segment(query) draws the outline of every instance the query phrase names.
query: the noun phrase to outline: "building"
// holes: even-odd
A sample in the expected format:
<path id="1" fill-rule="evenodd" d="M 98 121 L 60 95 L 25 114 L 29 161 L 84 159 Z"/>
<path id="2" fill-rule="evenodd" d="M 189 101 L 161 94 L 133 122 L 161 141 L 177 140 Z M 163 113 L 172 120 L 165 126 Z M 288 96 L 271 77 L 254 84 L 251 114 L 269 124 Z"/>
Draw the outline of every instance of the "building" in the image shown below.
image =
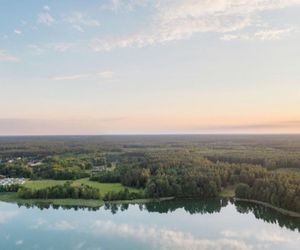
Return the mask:
<path id="1" fill-rule="evenodd" d="M 29 166 L 33 167 L 42 165 L 42 162 L 38 161 L 29 161 L 28 164 Z"/>
<path id="2" fill-rule="evenodd" d="M 92 171 L 93 172 L 101 172 L 106 170 L 106 166 L 102 165 L 104 166 L 93 166 Z"/>

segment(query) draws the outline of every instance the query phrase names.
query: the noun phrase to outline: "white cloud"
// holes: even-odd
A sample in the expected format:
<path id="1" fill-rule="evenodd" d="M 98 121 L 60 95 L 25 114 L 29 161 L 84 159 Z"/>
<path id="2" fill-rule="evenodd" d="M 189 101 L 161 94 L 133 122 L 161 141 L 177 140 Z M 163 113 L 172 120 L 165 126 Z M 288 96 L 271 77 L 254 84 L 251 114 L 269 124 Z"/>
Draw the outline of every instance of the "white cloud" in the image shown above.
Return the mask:
<path id="1" fill-rule="evenodd" d="M 0 224 L 5 224 L 7 221 L 8 220 L 12 218 L 17 216 L 18 214 L 18 212 L 16 211 L 0 211 Z"/>
<path id="2" fill-rule="evenodd" d="M 77 80 L 85 78 L 92 78 L 92 77 L 104 79 L 108 80 L 113 78 L 114 76 L 114 72 L 110 71 L 102 71 L 100 72 L 89 73 L 81 74 L 68 75 L 62 76 L 54 76 L 50 78 L 50 80 L 57 81 L 64 81 L 73 80 Z"/>
<path id="3" fill-rule="evenodd" d="M 48 26 L 52 25 L 55 21 L 55 19 L 47 12 L 43 12 L 39 14 L 38 17 L 38 23 L 45 25 L 49 25 Z"/>
<path id="4" fill-rule="evenodd" d="M 117 224 L 109 220 L 106 221 L 96 220 L 92 226 L 92 230 L 94 233 L 116 235 L 127 238 L 128 237 L 134 238 L 136 240 L 144 241 L 150 244 L 152 244 L 154 249 L 178 249 L 182 250 L 186 249 L 191 250 L 195 249 L 207 250 L 211 249 L 220 250 L 224 249 L 231 250 L 249 250 L 253 248 L 251 246 L 246 244 L 242 241 L 230 239 L 218 239 L 214 240 L 202 239 L 198 239 L 189 233 L 183 233 L 185 232 L 157 228 L 140 226 L 136 227 L 126 224 Z"/>
<path id="5" fill-rule="evenodd" d="M 51 229 L 55 230 L 64 231 L 75 230 L 77 227 L 71 223 L 64 220 L 62 221 L 61 221 L 49 226 Z"/>
<path id="6" fill-rule="evenodd" d="M 62 42 L 60 43 L 54 43 L 46 45 L 46 47 L 47 47 L 59 52 L 64 52 L 74 47 L 74 44 L 72 43 L 66 43 Z"/>
<path id="7" fill-rule="evenodd" d="M 5 51 L 4 50 L 0 50 L 0 63 L 1 61 L 10 62 L 19 62 L 20 60 L 20 59 L 14 56 L 9 54 Z"/>
<path id="8" fill-rule="evenodd" d="M 255 239 L 255 241 L 266 243 L 272 243 L 274 244 L 283 243 L 287 245 L 292 244 L 296 244 L 296 245 L 300 243 L 299 241 L 295 241 L 291 235 L 290 234 L 283 231 L 267 231 L 264 229 L 260 230 L 256 230 L 254 231 L 252 230 L 248 230 L 239 232 L 230 230 L 226 230 L 221 232 L 222 235 L 228 238 L 243 239 L 243 240 L 247 239 L 247 240 L 251 239 Z"/>
<path id="9" fill-rule="evenodd" d="M 50 7 L 48 5 L 44 5 L 43 8 L 45 11 L 50 11 Z"/>
<path id="10" fill-rule="evenodd" d="M 15 34 L 20 35 L 22 34 L 22 31 L 17 29 L 15 29 L 14 32 Z"/>
<path id="11" fill-rule="evenodd" d="M 151 1 L 152 0 L 110 0 L 109 3 L 106 3 L 101 6 L 101 9 L 106 10 L 116 11 L 123 10 L 127 10 L 131 11 L 137 7 L 141 6 L 145 6 L 151 2 Z M 152 1 L 152 2 L 156 2 L 154 1 Z"/>
<path id="12" fill-rule="evenodd" d="M 275 29 L 263 30 L 259 31 L 254 34 L 254 37 L 260 40 L 277 40 L 281 39 L 285 37 L 294 31 L 294 29 L 292 28 L 287 28 L 285 29 Z"/>
<path id="13" fill-rule="evenodd" d="M 78 12 L 74 12 L 69 16 L 64 18 L 64 21 L 70 23 L 73 28 L 81 32 L 85 31 L 84 30 L 84 27 L 98 27 L 100 26 L 100 22 L 98 20 L 92 19 L 86 15 L 82 13 Z"/>
<path id="14" fill-rule="evenodd" d="M 106 79 L 110 79 L 114 77 L 114 72 L 110 71 L 102 71 L 104 72 L 100 72 L 96 74 L 101 77 Z"/>
<path id="15" fill-rule="evenodd" d="M 89 74 L 75 74 L 75 75 L 59 76 L 55 76 L 50 78 L 50 80 L 57 81 L 73 80 L 76 80 L 89 77 Z"/>
<path id="16" fill-rule="evenodd" d="M 169 0 L 161 1 L 157 0 L 152 2 L 154 8 L 156 8 L 157 12 L 152 21 L 151 25 L 142 32 L 131 35 L 109 39 L 94 39 L 90 45 L 95 51 L 108 51 L 116 48 L 139 47 L 167 42 L 177 40 L 186 39 L 197 33 L 215 32 L 216 33 L 229 33 L 241 31 L 248 27 L 255 27 L 262 26 L 259 15 L 263 11 L 267 11 L 294 6 L 300 6 L 300 0 L 204 0 L 200 1 L 196 0 Z M 274 32 L 258 33 L 256 35 L 260 40 L 274 38 L 283 34 Z M 112 1 L 113 6 L 120 7 L 124 1 Z M 224 35 L 223 40 L 231 40 L 235 38 L 233 34 L 229 36 Z"/>
<path id="17" fill-rule="evenodd" d="M 292 33 L 295 32 L 295 28 L 284 28 L 278 29 L 280 28 L 275 28 L 259 30 L 255 32 L 251 33 L 235 34 L 226 34 L 221 37 L 221 40 L 227 41 L 238 40 L 246 40 L 250 41 L 254 40 L 267 41 L 275 40 L 279 40 L 283 39 L 287 37 Z"/>
<path id="18" fill-rule="evenodd" d="M 42 45 L 32 44 L 31 44 L 27 46 L 31 51 L 32 52 L 37 55 L 40 55 L 44 53 L 49 50 L 52 50 L 58 52 L 65 52 L 70 50 L 74 48 L 77 45 L 74 43 L 62 42 L 59 42 L 55 43 L 51 43 Z"/>
<path id="19" fill-rule="evenodd" d="M 22 245 L 24 243 L 23 240 L 18 240 L 18 242 L 17 240 L 15 244 L 18 246 L 18 245 Z"/>
<path id="20" fill-rule="evenodd" d="M 43 48 L 39 46 L 34 44 L 31 44 L 27 46 L 34 54 L 39 55 L 43 54 L 44 50 Z"/>

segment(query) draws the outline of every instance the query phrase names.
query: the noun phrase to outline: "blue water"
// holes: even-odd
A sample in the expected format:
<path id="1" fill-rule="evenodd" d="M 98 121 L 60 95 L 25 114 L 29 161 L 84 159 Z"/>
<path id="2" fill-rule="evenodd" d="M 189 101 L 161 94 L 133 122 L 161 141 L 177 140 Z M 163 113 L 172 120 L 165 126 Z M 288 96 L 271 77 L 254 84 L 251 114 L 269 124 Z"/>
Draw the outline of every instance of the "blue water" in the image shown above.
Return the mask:
<path id="1" fill-rule="evenodd" d="M 75 249 L 99 250 L 114 249 L 199 249 L 203 250 L 210 249 L 240 249 L 244 250 L 267 249 L 278 250 L 300 249 L 300 224 L 299 219 L 287 217 L 260 206 L 243 203 L 235 203 L 222 200 L 210 200 L 206 201 L 194 200 L 187 201 L 170 201 L 140 205 L 106 206 L 94 211 L 83 209 L 50 208 L 46 209 L 19 207 L 15 204 L 0 202 L 0 250 L 21 249 Z"/>

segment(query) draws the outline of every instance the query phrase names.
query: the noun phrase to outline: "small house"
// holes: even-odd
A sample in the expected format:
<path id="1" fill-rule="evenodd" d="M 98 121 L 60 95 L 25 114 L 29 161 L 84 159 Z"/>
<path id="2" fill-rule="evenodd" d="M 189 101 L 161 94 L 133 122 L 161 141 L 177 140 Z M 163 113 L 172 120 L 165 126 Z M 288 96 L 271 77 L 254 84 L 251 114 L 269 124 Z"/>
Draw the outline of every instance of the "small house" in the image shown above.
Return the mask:
<path id="1" fill-rule="evenodd" d="M 92 171 L 93 172 L 97 172 L 98 173 L 106 170 L 106 166 L 93 166 Z"/>

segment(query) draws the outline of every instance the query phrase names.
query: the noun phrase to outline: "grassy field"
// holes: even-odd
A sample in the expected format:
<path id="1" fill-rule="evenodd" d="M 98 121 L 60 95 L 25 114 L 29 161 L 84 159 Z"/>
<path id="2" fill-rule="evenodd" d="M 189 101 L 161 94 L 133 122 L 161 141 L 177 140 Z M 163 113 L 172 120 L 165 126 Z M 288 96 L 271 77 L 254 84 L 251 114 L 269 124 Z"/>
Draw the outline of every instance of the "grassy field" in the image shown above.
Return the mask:
<path id="1" fill-rule="evenodd" d="M 118 183 L 102 183 L 91 181 L 87 178 L 83 179 L 81 179 L 74 181 L 73 185 L 78 185 L 83 184 L 96 188 L 100 190 L 101 195 L 105 195 L 108 192 L 113 191 L 118 192 L 124 190 L 125 187 L 122 184 Z M 138 192 L 142 191 L 140 189 L 132 188 L 128 188 L 129 190 L 129 192 Z"/>
<path id="2" fill-rule="evenodd" d="M 102 183 L 91 181 L 87 178 L 83 178 L 85 179 L 81 179 L 73 181 L 73 185 L 79 185 L 83 184 L 99 189 L 101 195 L 105 195 L 108 192 L 113 191 L 118 192 L 124 190 L 125 187 L 121 185 L 123 184 L 117 183 Z M 63 185 L 66 181 L 62 180 L 39 180 L 37 181 L 26 181 L 24 185 L 26 187 L 34 189 L 42 189 L 48 187 L 59 185 Z M 133 188 L 128 188 L 130 193 L 131 192 L 139 192 L 142 190 Z"/>

